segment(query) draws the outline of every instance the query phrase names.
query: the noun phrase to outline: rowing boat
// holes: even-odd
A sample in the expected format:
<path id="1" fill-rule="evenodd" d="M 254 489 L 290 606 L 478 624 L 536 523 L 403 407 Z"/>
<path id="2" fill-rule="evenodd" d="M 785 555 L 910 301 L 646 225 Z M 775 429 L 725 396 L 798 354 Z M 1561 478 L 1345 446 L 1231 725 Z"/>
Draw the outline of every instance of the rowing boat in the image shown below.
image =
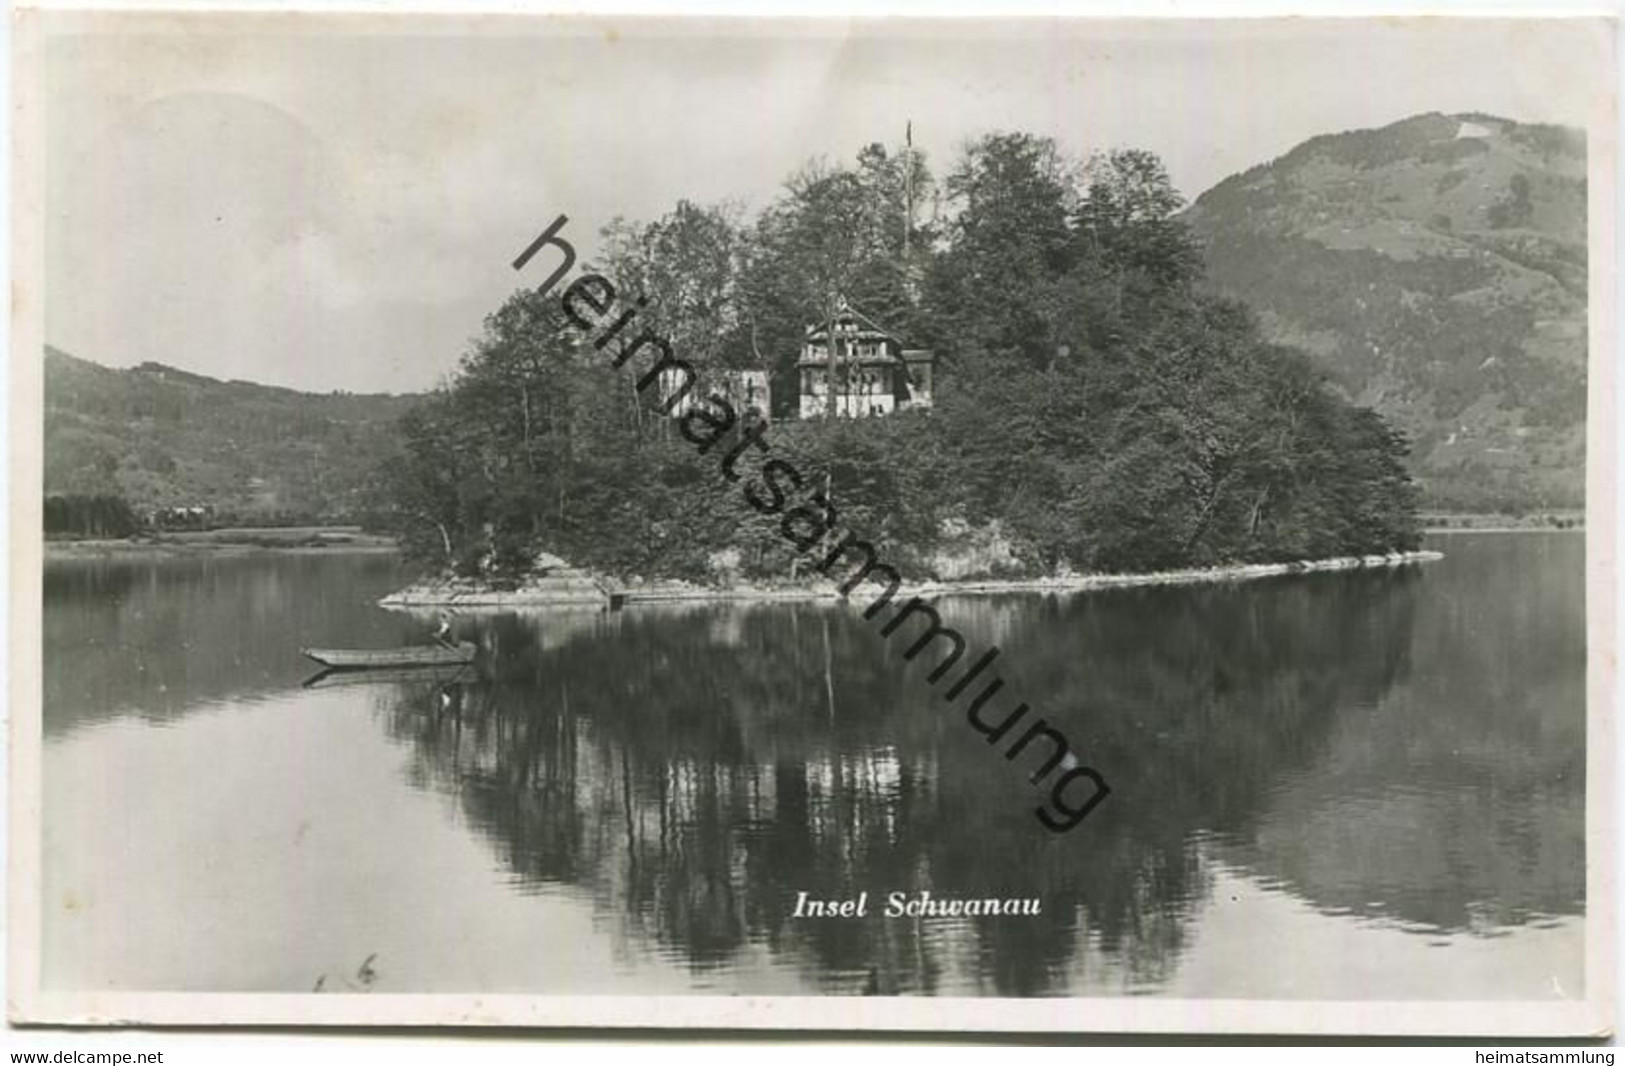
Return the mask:
<path id="1" fill-rule="evenodd" d="M 473 662 L 477 649 L 473 643 L 463 642 L 453 647 L 434 645 L 368 650 L 309 648 L 301 649 L 301 654 L 331 669 L 370 669 L 435 666 Z"/>
<path id="2" fill-rule="evenodd" d="M 421 685 L 436 686 L 469 680 L 469 663 L 447 663 L 405 667 L 398 666 L 363 669 L 337 669 L 324 667 L 301 683 L 304 688 L 319 689 L 396 684 L 401 685 Z"/>

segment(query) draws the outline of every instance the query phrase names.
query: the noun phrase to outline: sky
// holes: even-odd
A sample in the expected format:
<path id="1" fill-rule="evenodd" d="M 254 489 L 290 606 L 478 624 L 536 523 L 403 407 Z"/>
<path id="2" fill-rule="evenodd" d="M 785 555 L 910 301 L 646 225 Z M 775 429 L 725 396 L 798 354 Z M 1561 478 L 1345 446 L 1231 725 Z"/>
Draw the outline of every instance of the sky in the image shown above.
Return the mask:
<path id="1" fill-rule="evenodd" d="M 519 285 L 541 281 L 540 258 L 521 277 L 509 264 L 558 214 L 569 216 L 563 235 L 590 256 L 598 228 L 615 216 L 653 220 L 683 199 L 760 209 L 809 157 L 849 161 L 867 142 L 901 143 L 906 123 L 939 178 L 969 138 L 1011 128 L 1051 136 L 1073 157 L 1127 145 L 1156 151 L 1187 198 L 1314 135 L 1383 125 L 1425 111 L 1480 111 L 1520 120 L 1585 125 L 1600 86 L 1609 40 L 1594 24 L 1424 19 L 1134 22 L 1027 20 L 712 21 L 635 18 L 367 16 L 146 13 L 49 15 L 43 57 L 45 340 L 73 354 L 118 367 L 153 360 L 200 373 L 317 391 L 402 392 L 429 388 L 450 374 L 489 314 Z"/>

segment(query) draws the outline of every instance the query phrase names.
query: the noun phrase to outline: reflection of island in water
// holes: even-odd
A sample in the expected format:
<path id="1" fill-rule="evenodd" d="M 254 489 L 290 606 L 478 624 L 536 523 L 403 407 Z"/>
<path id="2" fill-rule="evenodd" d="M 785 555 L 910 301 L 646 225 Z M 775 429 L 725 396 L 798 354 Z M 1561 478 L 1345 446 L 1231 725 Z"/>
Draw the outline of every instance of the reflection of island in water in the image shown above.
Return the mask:
<path id="1" fill-rule="evenodd" d="M 1583 710 L 1574 660 L 1584 636 L 1557 625 L 1532 644 L 1518 634 L 1416 629 L 1420 597 L 1447 593 L 1415 573 L 1335 575 L 1232 588 L 1140 590 L 1061 599 L 949 600 L 943 613 L 975 646 L 1001 645 L 1011 686 L 1068 735 L 1113 787 L 1113 796 L 1070 835 L 1047 834 L 1032 815 L 1042 796 L 923 684 L 924 661 L 906 669 L 851 610 L 783 606 L 607 616 L 562 632 L 544 618 L 501 617 L 471 628 L 491 653 L 495 676 L 469 683 L 384 689 L 390 732 L 413 743 L 413 783 L 452 793 L 525 887 L 587 894 L 633 938 L 702 969 L 724 967 L 749 943 L 765 944 L 827 992 L 1065 993 L 1088 958 L 1106 957 L 1137 987 L 1155 987 L 1176 965 L 1209 888 L 1208 854 L 1255 872 L 1327 912 L 1377 913 L 1406 925 L 1463 935 L 1583 909 Z M 888 919 L 791 919 L 795 894 L 841 899 L 866 889 L 963 898 L 1041 896 L 1040 918 Z M 1546 686 L 1541 707 L 1487 689 L 1500 679 Z"/>

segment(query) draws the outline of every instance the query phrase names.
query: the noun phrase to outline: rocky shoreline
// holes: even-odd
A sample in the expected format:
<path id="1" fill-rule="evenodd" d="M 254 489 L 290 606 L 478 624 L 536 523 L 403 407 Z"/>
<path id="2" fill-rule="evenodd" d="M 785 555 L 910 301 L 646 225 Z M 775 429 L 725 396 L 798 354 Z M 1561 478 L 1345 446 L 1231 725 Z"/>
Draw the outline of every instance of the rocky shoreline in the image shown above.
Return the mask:
<path id="1" fill-rule="evenodd" d="M 586 572 L 563 566 L 540 575 L 519 588 L 502 590 L 472 579 L 432 579 L 397 591 L 379 601 L 381 607 L 408 610 L 448 608 L 497 611 L 534 608 L 631 607 L 643 604 L 836 601 L 842 598 L 836 583 L 827 579 L 774 585 L 750 583 L 713 587 L 679 581 L 656 581 L 620 585 Z M 1399 567 L 1436 561 L 1444 557 L 1439 551 L 1419 551 L 1269 564 L 1251 564 L 1131 574 L 1084 574 L 1024 579 L 983 579 L 905 583 L 899 594 L 925 599 L 1035 592 L 1058 594 L 1110 588 L 1233 582 L 1296 574 Z"/>

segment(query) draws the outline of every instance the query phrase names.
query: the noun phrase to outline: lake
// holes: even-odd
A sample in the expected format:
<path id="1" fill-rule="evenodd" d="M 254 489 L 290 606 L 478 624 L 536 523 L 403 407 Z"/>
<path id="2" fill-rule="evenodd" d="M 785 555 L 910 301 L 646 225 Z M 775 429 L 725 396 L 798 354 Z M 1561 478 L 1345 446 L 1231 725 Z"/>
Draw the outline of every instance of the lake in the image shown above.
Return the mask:
<path id="1" fill-rule="evenodd" d="M 417 676 L 310 678 L 300 646 L 383 647 L 426 640 L 430 623 L 373 605 L 408 578 L 392 555 L 292 554 L 52 561 L 45 569 L 42 984 L 50 990 L 1066 995 L 1349 999 L 1580 999 L 1585 966 L 1585 703 L 1584 536 L 1533 532 L 1433 537 L 1445 560 L 1398 571 L 1307 575 L 1232 585 L 941 600 L 941 614 L 977 647 L 1000 646 L 1001 675 L 1109 780 L 1113 794 L 1068 834 L 1046 832 L 1033 813 L 1044 797 L 925 683 L 928 655 L 907 666 L 851 606 L 787 604 L 459 617 L 457 634 L 482 646 L 478 670 Z M 879 909 L 890 892 L 946 898 L 1039 897 L 1038 916 L 886 918 Z M 834 899 L 871 895 L 865 918 L 794 918 L 797 895 Z"/>

